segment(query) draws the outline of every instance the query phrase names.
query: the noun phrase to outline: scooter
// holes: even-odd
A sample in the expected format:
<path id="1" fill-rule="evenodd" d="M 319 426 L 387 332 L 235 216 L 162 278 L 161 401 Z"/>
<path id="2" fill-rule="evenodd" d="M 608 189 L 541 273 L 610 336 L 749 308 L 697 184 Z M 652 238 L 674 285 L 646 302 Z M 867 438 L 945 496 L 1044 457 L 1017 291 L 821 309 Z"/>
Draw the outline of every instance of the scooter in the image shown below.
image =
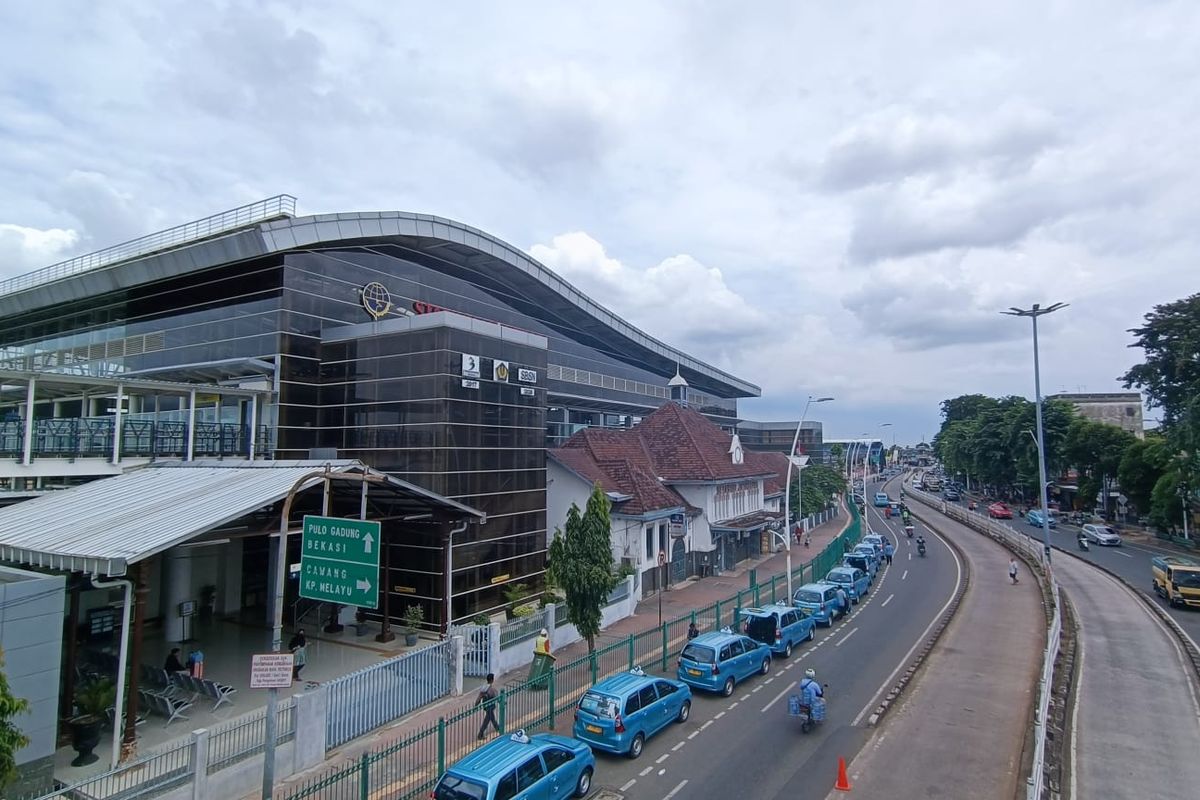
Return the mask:
<path id="1" fill-rule="evenodd" d="M 1081 535 L 1077 540 L 1079 549 L 1082 551 L 1087 552 L 1091 549 L 1087 538 Z"/>
<path id="2" fill-rule="evenodd" d="M 914 533 L 914 526 L 910 524 L 905 526 L 905 532 L 908 538 L 912 540 Z"/>
<path id="3" fill-rule="evenodd" d="M 919 556 L 923 558 L 926 556 L 926 546 L 924 543 L 920 543 L 917 548 Z"/>
<path id="4" fill-rule="evenodd" d="M 823 697 L 817 698 L 817 704 L 811 707 L 803 704 L 801 695 L 797 694 L 789 696 L 788 705 L 789 716 L 799 719 L 801 732 L 807 734 L 817 725 L 824 721 L 826 714 L 826 704 Z M 828 684 L 823 684 L 823 690 L 828 690 Z"/>

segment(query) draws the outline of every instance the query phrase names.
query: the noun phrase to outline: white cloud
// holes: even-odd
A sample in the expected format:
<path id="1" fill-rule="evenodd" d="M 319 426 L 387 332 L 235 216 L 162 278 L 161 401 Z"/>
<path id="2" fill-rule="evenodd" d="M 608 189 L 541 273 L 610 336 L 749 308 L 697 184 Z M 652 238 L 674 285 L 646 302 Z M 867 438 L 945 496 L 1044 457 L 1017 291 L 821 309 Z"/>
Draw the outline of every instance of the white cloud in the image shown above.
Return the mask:
<path id="1" fill-rule="evenodd" d="M 67 257 L 75 248 L 79 240 L 77 231 L 57 228 L 43 230 L 6 223 L 0 223 L 0 277 L 10 277 L 50 265 Z"/>
<path id="2" fill-rule="evenodd" d="M 1027 302 L 1072 302 L 1042 338 L 1047 383 L 1105 389 L 1137 353 L 1126 349 L 1129 328 L 1153 305 L 1192 293 L 1200 257 L 1200 153 L 1195 146 L 1200 130 L 1200 9 L 1187 0 L 977 4 L 713 4 L 683 10 L 675 3 L 622 0 L 604 4 L 442 3 L 421 10 L 363 0 L 115 2 L 0 4 L 0 255 L 7 271 L 30 268 L 280 192 L 296 194 L 303 213 L 394 208 L 450 216 L 516 243 L 541 243 L 530 250 L 588 293 L 656 336 L 764 387 L 765 398 L 745 408 L 785 411 L 813 390 L 840 397 L 820 413 L 847 419 L 889 415 L 901 439 L 932 430 L 939 399 L 966 391 L 1029 392 L 1028 339 L 996 311 Z"/>

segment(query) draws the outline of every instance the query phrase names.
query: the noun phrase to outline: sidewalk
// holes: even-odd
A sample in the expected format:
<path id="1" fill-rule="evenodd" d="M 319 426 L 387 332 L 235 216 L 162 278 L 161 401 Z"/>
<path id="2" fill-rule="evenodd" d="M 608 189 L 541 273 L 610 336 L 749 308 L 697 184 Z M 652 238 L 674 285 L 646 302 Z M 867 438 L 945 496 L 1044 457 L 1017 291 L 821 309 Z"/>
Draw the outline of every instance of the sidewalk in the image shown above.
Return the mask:
<path id="1" fill-rule="evenodd" d="M 633 616 L 618 621 L 597 635 L 595 645 L 597 650 L 638 633 L 658 629 L 660 600 L 662 621 L 674 620 L 694 610 L 709 606 L 749 587 L 749 571 L 755 569 L 759 583 L 769 583 L 773 575 L 785 573 L 787 553 L 781 552 L 745 562 L 734 569 L 715 577 L 688 580 L 659 595 L 655 595 L 639 603 Z M 464 681 L 464 694 L 434 703 L 328 753 L 324 762 L 279 784 L 277 793 L 300 784 L 333 765 L 360 758 L 363 753 L 378 750 L 405 739 L 436 724 L 439 718 L 450 717 L 475 703 L 475 689 L 483 682 L 476 678 L 471 685 Z M 850 523 L 853 517 L 843 510 L 843 514 L 812 530 L 811 547 L 793 546 L 793 570 L 810 561 Z M 566 664 L 587 654 L 587 642 L 582 640 L 554 651 L 558 665 Z M 498 686 L 525 681 L 528 670 L 527 666 L 497 676 Z M 811 578 L 805 571 L 804 581 Z"/>
<path id="2" fill-rule="evenodd" d="M 1036 691 L 1045 638 L 1045 621 L 1039 585 L 1023 566 L 1019 585 L 1011 585 L 1006 574 L 1009 552 L 990 539 L 945 517 L 938 517 L 938 528 L 963 550 L 971 565 L 971 584 L 953 620 L 921 671 L 914 692 L 887 716 L 874 737 L 848 767 L 854 796 L 861 798 L 914 797 L 952 797 L 961 800 L 1012 800 L 1017 787 L 1022 745 Z M 836 791 L 829 798 L 844 796 Z"/>

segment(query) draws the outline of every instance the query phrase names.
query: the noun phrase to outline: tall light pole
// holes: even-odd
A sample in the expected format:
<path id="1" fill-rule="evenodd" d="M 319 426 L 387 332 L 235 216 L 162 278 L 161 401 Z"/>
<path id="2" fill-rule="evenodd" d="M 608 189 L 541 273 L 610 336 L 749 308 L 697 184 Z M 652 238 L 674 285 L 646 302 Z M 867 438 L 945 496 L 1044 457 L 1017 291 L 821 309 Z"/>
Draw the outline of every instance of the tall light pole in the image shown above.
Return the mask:
<path id="1" fill-rule="evenodd" d="M 881 423 L 877 426 L 880 428 L 892 427 L 894 425 L 889 422 L 884 422 L 886 423 Z M 881 443 L 881 452 L 884 449 L 882 435 L 880 439 Z M 894 431 L 893 433 L 893 443 L 894 441 Z"/>
<path id="2" fill-rule="evenodd" d="M 1000 313 L 1013 316 L 1027 317 L 1032 320 L 1034 359 L 1036 423 L 1042 516 L 1044 555 L 1045 562 L 1049 571 L 1051 559 L 1051 552 L 1046 468 L 1044 449 L 1044 440 L 1042 406 L 1042 397 L 1040 389 L 1040 367 L 1037 324 L 1039 317 L 1067 307 L 1066 303 L 1055 303 L 1044 308 L 1035 303 L 1030 309 L 1021 309 L 1014 307 Z"/>
<path id="3" fill-rule="evenodd" d="M 788 454 L 788 467 L 785 482 L 785 525 L 786 533 L 785 538 L 788 603 L 792 598 L 792 574 L 791 545 L 793 534 L 790 511 L 790 478 L 792 467 L 796 465 L 799 470 L 808 462 L 805 456 L 805 463 L 796 464 L 798 442 L 801 430 L 811 404 L 832 401 L 833 397 L 823 397 L 817 398 L 809 396 L 794 435 L 793 442 Z"/>

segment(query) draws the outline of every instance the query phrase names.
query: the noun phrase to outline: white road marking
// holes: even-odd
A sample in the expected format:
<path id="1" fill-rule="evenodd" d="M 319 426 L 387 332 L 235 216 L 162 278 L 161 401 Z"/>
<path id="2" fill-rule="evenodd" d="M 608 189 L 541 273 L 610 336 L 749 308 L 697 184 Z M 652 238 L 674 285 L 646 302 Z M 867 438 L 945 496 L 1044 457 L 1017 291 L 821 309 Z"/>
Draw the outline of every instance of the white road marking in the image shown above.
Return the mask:
<path id="1" fill-rule="evenodd" d="M 953 601 L 962 580 L 962 567 L 960 559 L 956 552 L 947 545 L 940 535 L 930 531 L 953 556 L 956 566 L 956 580 L 955 585 L 943 607 L 934 615 L 924 632 L 916 639 L 908 652 L 881 686 L 859 713 L 852 722 L 852 726 L 857 727 L 865 716 L 877 705 L 876 699 L 892 686 L 895 678 L 903 668 L 907 666 L 913 654 L 924 642 L 926 638 Z"/>
<path id="2" fill-rule="evenodd" d="M 1123 552 L 1119 550 L 1114 550 L 1113 552 L 1118 555 L 1128 558 L 1133 558 L 1133 556 L 1127 553 Z"/>
<path id="3" fill-rule="evenodd" d="M 747 693 L 743 695 L 743 696 L 739 698 L 739 702 L 744 701 L 749 699 L 751 693 Z"/>
<path id="4" fill-rule="evenodd" d="M 625 792 L 635 784 L 638 779 L 634 778 L 628 781 L 620 787 L 620 791 Z"/>
<path id="5" fill-rule="evenodd" d="M 654 766 L 648 766 L 639 773 L 639 777 L 644 777 L 651 773 L 654 770 Z"/>
<path id="6" fill-rule="evenodd" d="M 687 738 L 689 740 L 693 739 L 698 735 L 700 731 L 698 729 L 697 731 L 693 731 Z"/>
<path id="7" fill-rule="evenodd" d="M 1077 695 L 1073 700 L 1073 704 L 1069 734 L 1071 738 L 1071 765 L 1078 765 L 1078 715 L 1080 703 Z M 1076 623 L 1078 631 L 1076 636 L 1077 648 L 1076 678 L 1077 686 L 1081 685 L 1084 674 L 1084 660 L 1085 656 L 1083 628 L 1082 622 L 1077 619 Z M 1069 800 L 1074 800 L 1077 796 L 1076 769 L 1070 769 L 1069 795 Z"/>
<path id="8" fill-rule="evenodd" d="M 660 769 L 657 774 L 661 777 L 661 776 L 665 775 L 666 770 L 664 769 Z"/>
<path id="9" fill-rule="evenodd" d="M 728 710 L 731 710 L 739 705 L 741 701 L 733 701 L 728 708 Z"/>
<path id="10" fill-rule="evenodd" d="M 683 787 L 687 785 L 688 781 L 685 779 L 678 784 L 675 788 L 671 790 L 668 794 L 664 796 L 663 800 L 670 800 L 683 789 Z"/>
<path id="11" fill-rule="evenodd" d="M 759 684 L 756 688 L 752 690 L 752 693 L 756 693 L 762 689 L 763 687 L 764 689 L 765 684 Z"/>
<path id="12" fill-rule="evenodd" d="M 840 640 L 834 647 L 839 647 L 849 639 L 860 628 L 855 627 Z"/>
<path id="13" fill-rule="evenodd" d="M 890 594 L 881 604 L 881 608 L 886 606 L 894 597 L 894 594 Z"/>
<path id="14" fill-rule="evenodd" d="M 672 752 L 676 752 L 686 745 L 686 741 L 681 741 L 672 748 Z"/>
<path id="15" fill-rule="evenodd" d="M 912 560 L 912 554 L 910 551 L 908 554 L 908 560 Z"/>
<path id="16" fill-rule="evenodd" d="M 901 580 L 905 580 L 907 578 L 908 570 L 905 570 L 901 576 Z"/>
<path id="17" fill-rule="evenodd" d="M 656 764 L 660 764 L 666 760 L 670 757 L 670 753 L 666 753 L 659 757 L 655 762 Z"/>
<path id="18" fill-rule="evenodd" d="M 702 724 L 700 730 L 702 731 L 707 728 L 713 724 L 714 720 L 708 720 Z"/>
<path id="19" fill-rule="evenodd" d="M 782 690 L 769 702 L 760 710 L 764 713 L 773 705 L 777 702 L 790 690 L 796 685 L 796 681 L 792 681 L 789 685 Z"/>
<path id="20" fill-rule="evenodd" d="M 714 717 L 712 721 L 718 720 L 719 719 L 724 716 L 727 712 L 726 711 L 722 711 L 717 714 Z"/>
<path id="21" fill-rule="evenodd" d="M 768 685 L 774 681 L 775 677 L 773 676 L 764 681 L 764 685 Z"/>

